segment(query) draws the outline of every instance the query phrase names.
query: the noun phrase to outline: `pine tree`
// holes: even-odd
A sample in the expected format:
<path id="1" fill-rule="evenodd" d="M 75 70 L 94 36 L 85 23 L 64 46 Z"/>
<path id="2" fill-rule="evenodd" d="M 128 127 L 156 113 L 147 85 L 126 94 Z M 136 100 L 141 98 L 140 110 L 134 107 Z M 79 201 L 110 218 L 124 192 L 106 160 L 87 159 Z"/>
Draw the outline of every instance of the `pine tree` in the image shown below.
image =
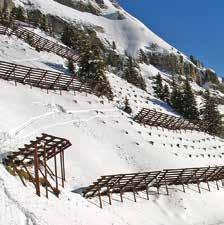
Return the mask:
<path id="1" fill-rule="evenodd" d="M 116 48 L 116 44 L 114 40 L 112 43 L 112 49 L 115 50 L 116 50 L 117 46 Z"/>
<path id="2" fill-rule="evenodd" d="M 146 90 L 146 86 L 145 82 L 140 73 L 140 69 L 139 66 L 135 60 L 130 56 L 128 56 L 126 60 L 124 65 L 124 69 L 123 78 L 137 87 L 142 88 L 140 89 Z"/>
<path id="3" fill-rule="evenodd" d="M 182 107 L 183 99 L 183 95 L 176 83 L 174 78 L 173 76 L 172 88 L 172 92 L 170 98 L 170 102 L 171 106 L 175 109 L 175 111 L 181 114 L 182 114 L 183 110 L 183 105 Z"/>
<path id="4" fill-rule="evenodd" d="M 199 116 L 198 110 L 197 108 L 197 104 L 193 93 L 188 79 L 186 77 L 185 83 L 183 89 L 183 103 L 182 101 L 183 106 L 183 110 L 182 114 L 184 118 L 192 120 L 197 120 Z"/>
<path id="5" fill-rule="evenodd" d="M 62 43 L 68 46 L 69 47 L 73 47 L 72 44 L 73 46 L 72 38 L 74 34 L 73 31 L 72 27 L 71 27 L 67 25 L 66 27 L 65 25 L 61 38 Z"/>
<path id="6" fill-rule="evenodd" d="M 211 97 L 209 92 L 208 90 L 205 92 L 204 101 L 205 99 L 204 104 L 201 111 L 202 118 L 208 125 L 208 132 L 213 135 L 220 135 L 222 131 L 222 118 L 217 108 L 217 103 L 216 103 L 214 98 Z"/>
<path id="7" fill-rule="evenodd" d="M 66 64 L 68 68 L 69 72 L 74 73 L 74 62 L 72 60 L 68 60 Z"/>
<path id="8" fill-rule="evenodd" d="M 111 99 L 113 98 L 113 97 L 110 85 L 105 74 L 106 66 L 106 65 L 103 58 L 102 59 L 101 53 L 99 47 L 95 45 L 90 45 L 92 44 L 88 42 L 84 43 L 83 41 L 82 51 L 80 56 L 79 65 L 79 69 L 78 73 L 80 77 L 83 81 L 88 83 L 90 87 L 94 89 L 98 94 L 99 95 L 104 95 Z"/>
<path id="9" fill-rule="evenodd" d="M 159 72 L 156 77 L 154 79 L 153 84 L 153 88 L 155 96 L 156 97 L 162 100 L 163 100 L 163 89 L 162 78 Z"/>
<path id="10" fill-rule="evenodd" d="M 21 21 L 25 21 L 25 17 L 24 14 L 22 7 L 13 7 L 11 11 L 11 15 L 10 16 L 14 19 Z"/>
<path id="11" fill-rule="evenodd" d="M 169 88 L 167 84 L 165 84 L 163 88 L 163 92 L 162 96 L 163 100 L 164 101 L 169 104 L 170 102 L 170 93 Z"/>
<path id="12" fill-rule="evenodd" d="M 127 97 L 125 97 L 124 106 L 123 112 L 124 111 L 129 114 L 133 113 L 132 112 L 132 110 L 130 106 L 129 101 Z"/>
<path id="13" fill-rule="evenodd" d="M 140 48 L 138 56 L 138 60 L 141 64 L 142 63 L 148 64 L 148 58 L 144 51 L 141 49 Z"/>
<path id="14" fill-rule="evenodd" d="M 39 19 L 39 24 L 38 24 L 40 29 L 42 29 L 46 32 L 50 31 L 49 30 L 47 19 L 45 15 L 41 15 Z"/>

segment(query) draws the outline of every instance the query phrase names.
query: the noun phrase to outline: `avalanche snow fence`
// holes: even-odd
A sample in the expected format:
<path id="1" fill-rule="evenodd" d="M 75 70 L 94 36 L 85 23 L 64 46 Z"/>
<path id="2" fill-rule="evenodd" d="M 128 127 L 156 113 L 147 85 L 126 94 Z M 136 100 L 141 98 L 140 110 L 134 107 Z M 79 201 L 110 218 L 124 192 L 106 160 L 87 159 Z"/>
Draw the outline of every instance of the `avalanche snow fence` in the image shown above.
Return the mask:
<path id="1" fill-rule="evenodd" d="M 10 24 L 6 22 L 2 21 L 0 21 L 0 34 L 9 36 L 14 35 L 23 40 L 38 50 L 41 50 L 51 52 L 74 62 L 78 60 L 79 58 L 77 51 L 61 44 L 55 42 L 45 38 L 39 35 L 25 27 L 18 21 L 14 21 Z"/>
<path id="2" fill-rule="evenodd" d="M 12 80 L 19 83 L 26 84 L 37 87 L 45 89 L 54 90 L 76 91 L 89 93 L 93 93 L 93 91 L 88 87 L 86 83 L 81 82 L 75 75 L 71 76 L 72 75 L 66 75 L 58 72 L 30 67 L 16 64 L 2 61 L 0 61 L 0 78 L 1 78 L 5 80 Z"/>
<path id="3" fill-rule="evenodd" d="M 161 127 L 173 130 L 181 130 L 179 129 L 188 130 L 195 130 L 200 131 L 207 132 L 209 125 L 206 123 L 200 120 L 192 120 L 192 121 L 170 115 L 160 112 L 154 110 L 146 109 L 148 108 L 144 108 L 134 117 L 134 121 L 144 125 L 155 126 Z"/>
<path id="4" fill-rule="evenodd" d="M 111 194 L 116 193 L 120 194 L 120 199 L 123 203 L 123 194 L 126 192 L 133 192 L 134 201 L 136 202 L 136 193 L 139 191 L 145 191 L 147 199 L 149 200 L 149 188 L 156 188 L 159 195 L 161 186 L 165 186 L 167 194 L 169 195 L 168 186 L 173 185 L 181 185 L 185 193 L 185 185 L 193 184 L 197 184 L 198 190 L 201 194 L 200 183 L 202 182 L 206 183 L 210 192 L 210 187 L 209 182 L 215 181 L 218 191 L 219 187 L 218 181 L 224 179 L 224 166 L 219 166 L 211 167 L 207 167 L 189 168 L 173 169 L 167 169 L 160 171 L 156 171 L 135 173 L 123 174 L 109 175 L 101 176 L 98 180 L 88 187 L 83 191 L 83 196 L 87 198 L 92 198 L 98 196 L 101 209 L 102 207 L 102 201 L 101 196 L 107 195 L 110 203 L 108 204 L 112 204 Z"/>

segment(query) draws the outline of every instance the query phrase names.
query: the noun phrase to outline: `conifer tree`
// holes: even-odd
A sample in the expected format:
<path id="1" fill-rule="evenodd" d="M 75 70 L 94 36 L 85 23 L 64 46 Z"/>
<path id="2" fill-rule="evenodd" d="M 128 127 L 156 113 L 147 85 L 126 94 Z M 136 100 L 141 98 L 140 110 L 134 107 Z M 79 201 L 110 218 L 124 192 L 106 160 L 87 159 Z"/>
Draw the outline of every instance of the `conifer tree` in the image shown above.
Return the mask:
<path id="1" fill-rule="evenodd" d="M 39 19 L 39 24 L 38 24 L 40 29 L 42 29 L 46 32 L 50 31 L 49 30 L 47 19 L 45 15 L 41 15 Z"/>
<path id="2" fill-rule="evenodd" d="M 165 84 L 163 88 L 163 92 L 162 96 L 163 100 L 164 101 L 169 104 L 170 102 L 170 93 L 169 88 L 167 84 Z"/>
<path id="3" fill-rule="evenodd" d="M 186 78 L 183 88 L 183 100 L 182 104 L 183 106 L 183 110 L 182 114 L 184 118 L 192 120 L 197 120 L 199 116 L 198 110 L 197 108 L 197 104 L 192 90 L 188 79 Z"/>
<path id="4" fill-rule="evenodd" d="M 73 31 L 72 27 L 67 25 L 67 26 L 64 27 L 63 32 L 61 38 L 62 43 L 68 46 L 68 47 L 72 47 L 73 43 L 72 42 L 72 38 L 74 34 Z"/>
<path id="5" fill-rule="evenodd" d="M 129 114 L 133 113 L 132 112 L 132 110 L 130 106 L 129 101 L 127 97 L 125 97 L 124 106 L 123 112 L 124 111 Z"/>
<path id="6" fill-rule="evenodd" d="M 67 63 L 67 65 L 69 72 L 74 73 L 74 62 L 72 60 L 68 60 Z"/>
<path id="7" fill-rule="evenodd" d="M 24 13 L 22 7 L 18 6 L 20 7 L 13 7 L 11 11 L 11 15 L 10 16 L 14 19 L 22 21 L 25 21 L 25 18 Z"/>
<path id="8" fill-rule="evenodd" d="M 210 96 L 210 92 L 208 90 L 205 92 L 204 99 L 204 104 L 202 108 L 201 113 L 203 121 L 207 122 L 208 126 L 208 132 L 213 135 L 220 135 L 222 130 L 222 118 L 217 108 L 217 104 L 215 100 L 215 99 Z"/>
<path id="9" fill-rule="evenodd" d="M 183 110 L 183 105 L 182 107 L 183 99 L 183 95 L 176 83 L 175 79 L 174 78 L 173 76 L 172 87 L 172 92 L 170 98 L 170 103 L 171 105 L 175 110 L 176 111 L 181 114 L 182 114 Z"/>
<path id="10" fill-rule="evenodd" d="M 124 71 L 123 78 L 128 81 L 128 82 L 133 84 L 137 87 L 142 88 L 140 89 L 146 90 L 146 85 L 144 80 L 141 75 L 139 71 L 140 69 L 136 61 L 130 56 L 128 56 L 125 62 L 124 67 Z"/>
<path id="11" fill-rule="evenodd" d="M 148 64 L 148 58 L 144 51 L 141 49 L 139 50 L 138 59 L 140 63 L 143 63 Z"/>
<path id="12" fill-rule="evenodd" d="M 153 88 L 155 96 L 160 99 L 163 100 L 163 89 L 162 78 L 159 72 L 156 77 L 154 79 L 153 84 Z"/>
<path id="13" fill-rule="evenodd" d="M 104 95 L 111 99 L 113 98 L 112 93 L 110 85 L 105 74 L 106 66 L 106 65 L 103 58 L 102 59 L 101 53 L 99 47 L 88 42 L 83 42 L 81 55 L 80 56 L 79 65 L 79 69 L 78 73 L 81 79 L 82 80 L 86 82 L 100 95 Z"/>
<path id="14" fill-rule="evenodd" d="M 112 49 L 115 50 L 116 50 L 117 46 L 116 48 L 116 44 L 114 40 L 112 43 Z"/>

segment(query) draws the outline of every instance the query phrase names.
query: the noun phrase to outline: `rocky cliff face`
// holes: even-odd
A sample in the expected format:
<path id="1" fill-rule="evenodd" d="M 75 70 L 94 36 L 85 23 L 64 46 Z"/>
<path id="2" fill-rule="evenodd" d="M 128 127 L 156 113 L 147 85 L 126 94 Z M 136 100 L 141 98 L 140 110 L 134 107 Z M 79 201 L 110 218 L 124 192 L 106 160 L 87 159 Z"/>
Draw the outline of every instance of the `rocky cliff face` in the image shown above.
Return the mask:
<path id="1" fill-rule="evenodd" d="M 11 9 L 12 9 L 13 5 L 14 5 L 12 0 L 0 0 L 0 11 L 7 11 Z"/>

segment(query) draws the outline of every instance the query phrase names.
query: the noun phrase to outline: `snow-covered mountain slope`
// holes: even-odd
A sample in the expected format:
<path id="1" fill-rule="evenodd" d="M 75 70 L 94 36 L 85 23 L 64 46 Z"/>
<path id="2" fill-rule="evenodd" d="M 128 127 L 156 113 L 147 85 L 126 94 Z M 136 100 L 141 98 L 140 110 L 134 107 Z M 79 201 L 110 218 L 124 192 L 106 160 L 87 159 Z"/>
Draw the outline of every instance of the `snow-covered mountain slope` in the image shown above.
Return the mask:
<path id="1" fill-rule="evenodd" d="M 140 64 L 141 72 L 146 80 L 147 87 L 145 91 L 139 89 L 112 73 L 107 71 L 107 76 L 115 96 L 113 101 L 83 93 L 62 92 L 62 96 L 57 92 L 52 91 L 48 93 L 44 90 L 17 83 L 0 80 L 0 160 L 8 153 L 16 150 L 43 132 L 71 140 L 72 146 L 65 151 L 66 179 L 65 189 L 60 186 L 61 193 L 58 200 L 52 193 L 47 200 L 44 196 L 44 189 L 41 189 L 41 198 L 37 197 L 31 182 L 25 189 L 18 177 L 11 176 L 0 162 L 0 224 L 11 225 L 126 225 L 178 225 L 182 224 L 191 225 L 205 225 L 224 224 L 223 210 L 224 192 L 220 182 L 218 191 L 215 183 L 210 183 L 211 193 L 205 183 L 201 185 L 202 193 L 198 194 L 196 185 L 190 185 L 186 187 L 186 193 L 182 193 L 180 186 L 170 187 L 170 196 L 165 195 L 165 189 L 161 188 L 161 195 L 156 194 L 154 189 L 150 190 L 150 201 L 146 200 L 145 193 L 137 193 L 137 203 L 134 203 L 132 194 L 124 194 L 124 203 L 119 202 L 119 196 L 115 194 L 111 197 L 115 200 L 111 207 L 108 203 L 108 199 L 103 197 L 104 210 L 99 209 L 97 199 L 86 200 L 79 194 L 80 189 L 89 185 L 101 175 L 156 170 L 171 168 L 193 167 L 223 165 L 224 149 L 224 143 L 222 139 L 198 132 L 182 131 L 172 131 L 164 129 L 146 126 L 141 126 L 132 120 L 132 116 L 125 113 L 120 109 L 128 96 L 134 115 L 143 107 L 174 115 L 174 111 L 163 102 L 153 97 L 151 78 L 160 72 L 165 81 L 170 81 L 171 75 L 150 65 Z M 98 35 L 103 40 L 115 41 L 120 52 L 128 52 L 135 55 L 139 49 L 155 43 L 159 46 L 161 51 L 166 50 L 170 52 L 177 51 L 152 32 L 136 19 L 108 0 L 104 0 L 104 7 L 100 7 L 95 0 L 83 1 L 90 2 L 99 8 L 100 15 L 95 15 L 70 8 L 52 0 L 13 0 L 16 4 L 28 8 L 38 9 L 45 14 L 51 14 L 73 23 L 79 22 L 102 27 L 104 31 L 98 29 Z M 0 35 L 0 60 L 46 69 L 67 72 L 65 65 L 65 59 L 48 52 L 38 51 L 14 36 L 8 37 Z M 126 17 L 123 19 L 116 20 L 118 11 Z M 192 82 L 195 92 L 203 89 Z M 39 30 L 31 29 L 35 32 L 51 39 Z"/>
<path id="2" fill-rule="evenodd" d="M 1 201 L 0 224 L 37 224 L 58 225 L 65 224 L 74 225 L 99 224 L 99 218 L 102 218 L 100 224 L 110 225 L 114 224 L 121 225 L 125 224 L 134 225 L 140 224 L 144 225 L 153 224 L 213 224 L 224 220 L 221 207 L 210 213 L 217 201 L 222 201 L 223 195 L 223 190 L 217 191 L 215 184 L 211 184 L 212 192 L 208 192 L 204 184 L 202 194 L 197 193 L 196 186 L 192 185 L 186 188 L 187 193 L 182 193 L 179 187 L 172 187 L 170 196 L 152 194 L 148 202 L 145 198 L 144 193 L 139 193 L 136 204 L 132 199 L 132 194 L 125 194 L 124 198 L 125 204 L 120 203 L 117 194 L 112 197 L 118 200 L 111 206 L 105 202 L 109 201 L 104 197 L 104 210 L 99 209 L 97 199 L 87 200 L 77 193 L 80 188 L 87 186 L 101 175 L 108 174 L 155 170 L 159 169 L 215 165 L 223 165 L 224 145 L 221 139 L 197 132 L 176 132 L 150 127 L 143 127 L 133 121 L 130 116 L 121 111 L 116 107 L 121 105 L 126 95 L 130 97 L 130 103 L 135 114 L 142 107 L 147 107 L 168 113 L 174 114 L 166 105 L 152 96 L 149 89 L 147 93 L 130 84 L 113 74 L 107 74 L 116 98 L 112 102 L 89 95 L 63 92 L 62 97 L 56 92 L 47 93 L 46 91 L 19 84 L 0 80 L 0 122 L 1 126 L 0 137 L 0 155 L 2 159 L 8 152 L 13 151 L 35 137 L 44 132 L 69 139 L 72 143 L 72 147 L 66 151 L 66 175 L 67 179 L 65 189 L 60 188 L 62 192 L 59 199 L 50 194 L 50 200 L 44 199 L 44 190 L 42 190 L 42 198 L 37 197 L 31 182 L 26 189 L 17 177 L 12 177 L 0 163 L 0 197 Z M 14 37 L 1 36 L 1 60 L 5 60 L 26 65 L 48 69 L 63 68 L 64 59 L 49 53 L 43 52 L 38 53 L 28 45 Z M 152 74 L 157 72 L 153 66 L 142 66 Z"/>
<path id="3" fill-rule="evenodd" d="M 65 66 L 65 59 L 62 58 L 54 54 L 41 51 L 42 52 L 38 52 L 33 48 L 19 39 L 14 36 L 10 37 L 4 36 L 2 34 L 0 41 L 0 60 L 9 62 L 13 62 L 13 63 L 27 66 L 41 68 L 41 69 L 54 70 L 64 72 L 66 72 Z"/>
<path id="4" fill-rule="evenodd" d="M 61 4 L 53 0 L 47 0 L 49 1 L 41 0 L 15 0 L 16 5 L 19 5 L 28 9 L 38 9 L 44 14 L 50 14 L 61 18 L 70 23 L 82 23 L 84 24 L 103 28 L 103 30 L 98 31 L 98 36 L 103 40 L 108 40 L 109 42 L 116 41 L 118 50 L 121 53 L 127 52 L 130 54 L 136 55 L 140 48 L 148 47 L 153 43 L 158 45 L 161 49 L 165 49 L 168 51 L 172 51 L 176 52 L 176 49 L 172 50 L 172 46 L 171 46 L 155 34 L 139 21 L 126 12 L 122 8 L 118 8 L 113 5 L 110 0 L 104 0 L 105 9 L 101 9 L 102 15 L 100 16 L 85 12 L 82 12 L 67 6 Z M 118 12 L 124 15 L 124 19 L 120 20 L 111 18 L 111 15 L 115 14 Z M 91 0 L 90 3 L 94 4 L 95 0 Z"/>
<path id="5" fill-rule="evenodd" d="M 0 107 L 0 117 L 1 131 L 0 136 L 1 156 L 8 152 L 13 151 L 36 136 L 43 132 L 67 138 L 72 142 L 72 147 L 66 151 L 66 187 L 62 191 L 59 199 L 50 194 L 50 200 L 36 197 L 31 182 L 26 189 L 17 177 L 11 176 L 0 164 L 0 191 L 1 201 L 0 222 L 6 224 L 72 224 L 76 225 L 85 224 L 99 224 L 99 218 L 102 218 L 100 224 L 128 224 L 132 225 L 143 224 L 171 224 L 210 224 L 224 220 L 221 207 L 212 214 L 206 214 L 212 208 L 217 200 L 222 201 L 223 195 L 223 190 L 217 192 L 215 184 L 211 184 L 212 192 L 208 192 L 205 185 L 201 194 L 196 192 L 196 186 L 192 185 L 187 188 L 186 194 L 182 193 L 178 187 L 172 187 L 170 196 L 152 194 L 148 202 L 141 192 L 137 198 L 137 203 L 133 202 L 130 194 L 125 195 L 125 204 L 118 202 L 111 206 L 105 204 L 105 210 L 98 209 L 96 199 L 88 200 L 84 199 L 78 194 L 72 192 L 88 185 L 98 177 L 104 174 L 122 173 L 153 170 L 167 168 L 174 168 L 210 165 L 222 165 L 224 154 L 223 141 L 205 134 L 196 132 L 176 132 L 149 127 L 143 127 L 133 122 L 131 118 L 116 108 L 112 102 L 89 95 L 68 93 L 64 92 L 62 96 L 57 93 L 51 92 L 47 95 L 46 91 L 35 88 L 31 89 L 27 86 L 12 83 L 0 80 L 0 94 L 1 98 Z M 115 194 L 113 198 L 119 198 Z M 41 194 L 44 195 L 44 188 Z"/>

